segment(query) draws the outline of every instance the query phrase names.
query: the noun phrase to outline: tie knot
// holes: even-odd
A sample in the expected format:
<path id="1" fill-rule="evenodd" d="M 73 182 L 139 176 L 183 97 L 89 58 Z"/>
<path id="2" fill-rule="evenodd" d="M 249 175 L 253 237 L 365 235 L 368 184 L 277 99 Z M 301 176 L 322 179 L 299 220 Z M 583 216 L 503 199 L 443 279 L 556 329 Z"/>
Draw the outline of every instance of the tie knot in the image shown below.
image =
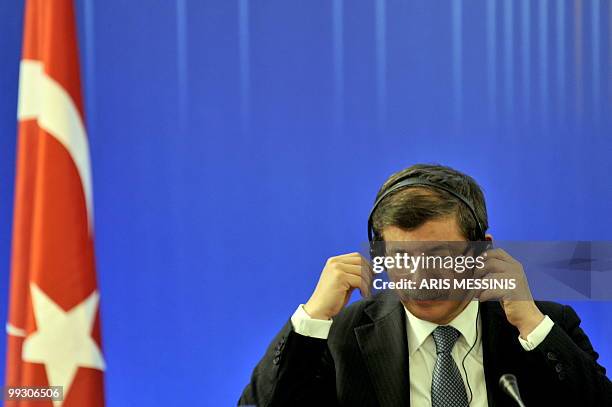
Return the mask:
<path id="1" fill-rule="evenodd" d="M 439 353 L 450 353 L 452 349 L 460 334 L 458 330 L 451 326 L 438 326 L 433 332 L 433 336 L 436 346 L 436 351 L 439 355 Z"/>

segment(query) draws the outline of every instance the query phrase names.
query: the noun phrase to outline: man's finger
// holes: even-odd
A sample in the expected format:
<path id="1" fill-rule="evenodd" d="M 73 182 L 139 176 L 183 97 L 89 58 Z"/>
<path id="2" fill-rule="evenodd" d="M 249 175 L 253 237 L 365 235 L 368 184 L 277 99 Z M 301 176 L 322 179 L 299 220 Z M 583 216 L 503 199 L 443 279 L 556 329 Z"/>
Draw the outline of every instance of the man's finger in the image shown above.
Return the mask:
<path id="1" fill-rule="evenodd" d="M 356 288 L 361 290 L 362 286 L 362 278 L 360 275 L 348 274 L 348 273 L 344 275 L 347 281 L 351 288 Z"/>
<path id="2" fill-rule="evenodd" d="M 361 275 L 364 270 L 364 266 L 360 265 L 351 264 L 345 263 L 339 263 L 334 266 L 336 267 L 340 270 L 347 273 L 357 275 Z"/>
<path id="3" fill-rule="evenodd" d="M 508 262 L 518 262 L 504 250 L 500 248 L 495 248 L 497 249 L 492 249 L 485 252 L 487 258 L 492 258 L 497 259 Z"/>
<path id="4" fill-rule="evenodd" d="M 506 294 L 504 290 L 496 290 L 490 289 L 488 290 L 484 290 L 477 294 L 476 296 L 481 302 L 488 301 L 497 300 L 501 300 L 503 299 L 505 294 Z"/>
<path id="5" fill-rule="evenodd" d="M 331 263 L 335 263 L 352 264 L 358 265 L 362 263 L 365 259 L 361 254 L 357 252 L 352 253 L 331 257 L 327 260 Z"/>
<path id="6" fill-rule="evenodd" d="M 484 267 L 481 271 L 483 275 L 504 272 L 508 271 L 508 264 L 506 261 L 495 258 L 487 258 L 484 262 Z"/>

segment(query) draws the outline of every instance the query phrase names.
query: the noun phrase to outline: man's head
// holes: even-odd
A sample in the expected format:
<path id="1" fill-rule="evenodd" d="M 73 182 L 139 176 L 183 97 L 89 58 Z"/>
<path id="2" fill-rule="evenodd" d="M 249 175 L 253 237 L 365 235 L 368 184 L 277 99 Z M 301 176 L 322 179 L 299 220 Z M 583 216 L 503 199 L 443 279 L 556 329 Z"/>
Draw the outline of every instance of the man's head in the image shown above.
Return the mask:
<path id="1" fill-rule="evenodd" d="M 468 206 L 452 195 L 444 190 L 427 186 L 410 186 L 396 191 L 388 195 L 379 204 L 372 216 L 373 227 L 375 236 L 382 241 L 384 230 L 387 226 L 395 226 L 408 230 L 417 228 L 430 220 L 450 217 L 455 219 L 464 239 L 473 241 L 481 238 L 477 222 Z M 449 167 L 439 165 L 417 164 L 391 175 L 378 191 L 375 202 L 401 179 L 414 178 L 440 185 L 465 197 L 472 205 L 484 232 L 488 229 L 488 219 L 484 195 L 480 187 L 473 178 Z"/>
<path id="2" fill-rule="evenodd" d="M 487 211 L 483 193 L 474 179 L 451 168 L 439 165 L 417 164 L 392 175 L 383 185 L 377 194 L 376 201 L 400 179 L 415 178 L 443 186 L 465 197 L 473 205 L 477 221 L 467 205 L 451 194 L 441 189 L 428 186 L 411 186 L 399 189 L 386 196 L 378 205 L 371 217 L 375 240 L 383 240 L 387 242 L 450 241 L 473 241 L 481 238 L 481 232 L 485 232 L 488 227 Z M 408 300 L 403 303 L 418 318 L 442 324 L 449 322 L 464 308 L 466 301 L 424 301 Z M 478 227 L 479 222 L 483 230 Z"/>

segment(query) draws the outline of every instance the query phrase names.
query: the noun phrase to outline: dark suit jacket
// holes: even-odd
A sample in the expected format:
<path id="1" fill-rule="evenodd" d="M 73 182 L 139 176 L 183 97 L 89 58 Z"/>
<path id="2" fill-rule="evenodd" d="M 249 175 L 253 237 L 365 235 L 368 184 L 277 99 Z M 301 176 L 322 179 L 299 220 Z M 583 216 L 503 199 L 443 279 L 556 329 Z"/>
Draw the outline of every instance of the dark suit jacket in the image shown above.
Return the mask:
<path id="1" fill-rule="evenodd" d="M 239 405 L 275 406 L 410 406 L 409 368 L 405 311 L 398 299 L 379 299 L 360 300 L 346 308 L 335 317 L 327 340 L 305 337 L 294 332 L 290 320 L 275 338 L 255 370 L 239 401 Z M 483 358 L 489 406 L 514 406 L 513 401 L 499 389 L 498 380 L 502 374 L 511 373 L 517 377 L 522 397 L 527 407 L 540 406 L 612 406 L 612 384 L 605 374 L 605 369 L 596 362 L 598 356 L 584 332 L 579 326 L 580 320 L 571 307 L 549 302 L 535 302 L 540 310 L 554 321 L 555 325 L 542 343 L 533 351 L 525 351 L 518 341 L 518 330 L 508 323 L 499 302 L 481 303 Z"/>

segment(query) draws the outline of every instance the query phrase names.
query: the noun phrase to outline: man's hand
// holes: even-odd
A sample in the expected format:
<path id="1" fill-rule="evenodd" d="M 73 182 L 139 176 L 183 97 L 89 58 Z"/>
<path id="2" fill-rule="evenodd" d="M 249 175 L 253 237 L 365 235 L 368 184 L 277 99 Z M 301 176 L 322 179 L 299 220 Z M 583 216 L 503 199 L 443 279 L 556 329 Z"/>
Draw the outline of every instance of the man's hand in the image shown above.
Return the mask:
<path id="1" fill-rule="evenodd" d="M 484 290 L 477 296 L 481 301 L 494 300 L 499 300 L 504 310 L 507 320 L 520 331 L 520 335 L 524 340 L 542 321 L 545 317 L 538 308 L 533 300 L 523 268 L 521 264 L 502 249 L 494 249 L 486 252 L 485 270 L 486 274 L 485 278 L 502 279 L 515 279 L 517 287 L 513 290 Z"/>
<path id="2" fill-rule="evenodd" d="M 370 273 L 361 273 L 364 267 L 369 267 L 368 262 L 358 253 L 351 253 L 329 258 L 326 263 L 316 287 L 311 297 L 305 305 L 304 309 L 312 318 L 317 319 L 328 320 L 337 315 L 349 300 L 352 292 L 356 288 L 360 289 L 362 295 L 366 295 L 369 285 Z"/>

